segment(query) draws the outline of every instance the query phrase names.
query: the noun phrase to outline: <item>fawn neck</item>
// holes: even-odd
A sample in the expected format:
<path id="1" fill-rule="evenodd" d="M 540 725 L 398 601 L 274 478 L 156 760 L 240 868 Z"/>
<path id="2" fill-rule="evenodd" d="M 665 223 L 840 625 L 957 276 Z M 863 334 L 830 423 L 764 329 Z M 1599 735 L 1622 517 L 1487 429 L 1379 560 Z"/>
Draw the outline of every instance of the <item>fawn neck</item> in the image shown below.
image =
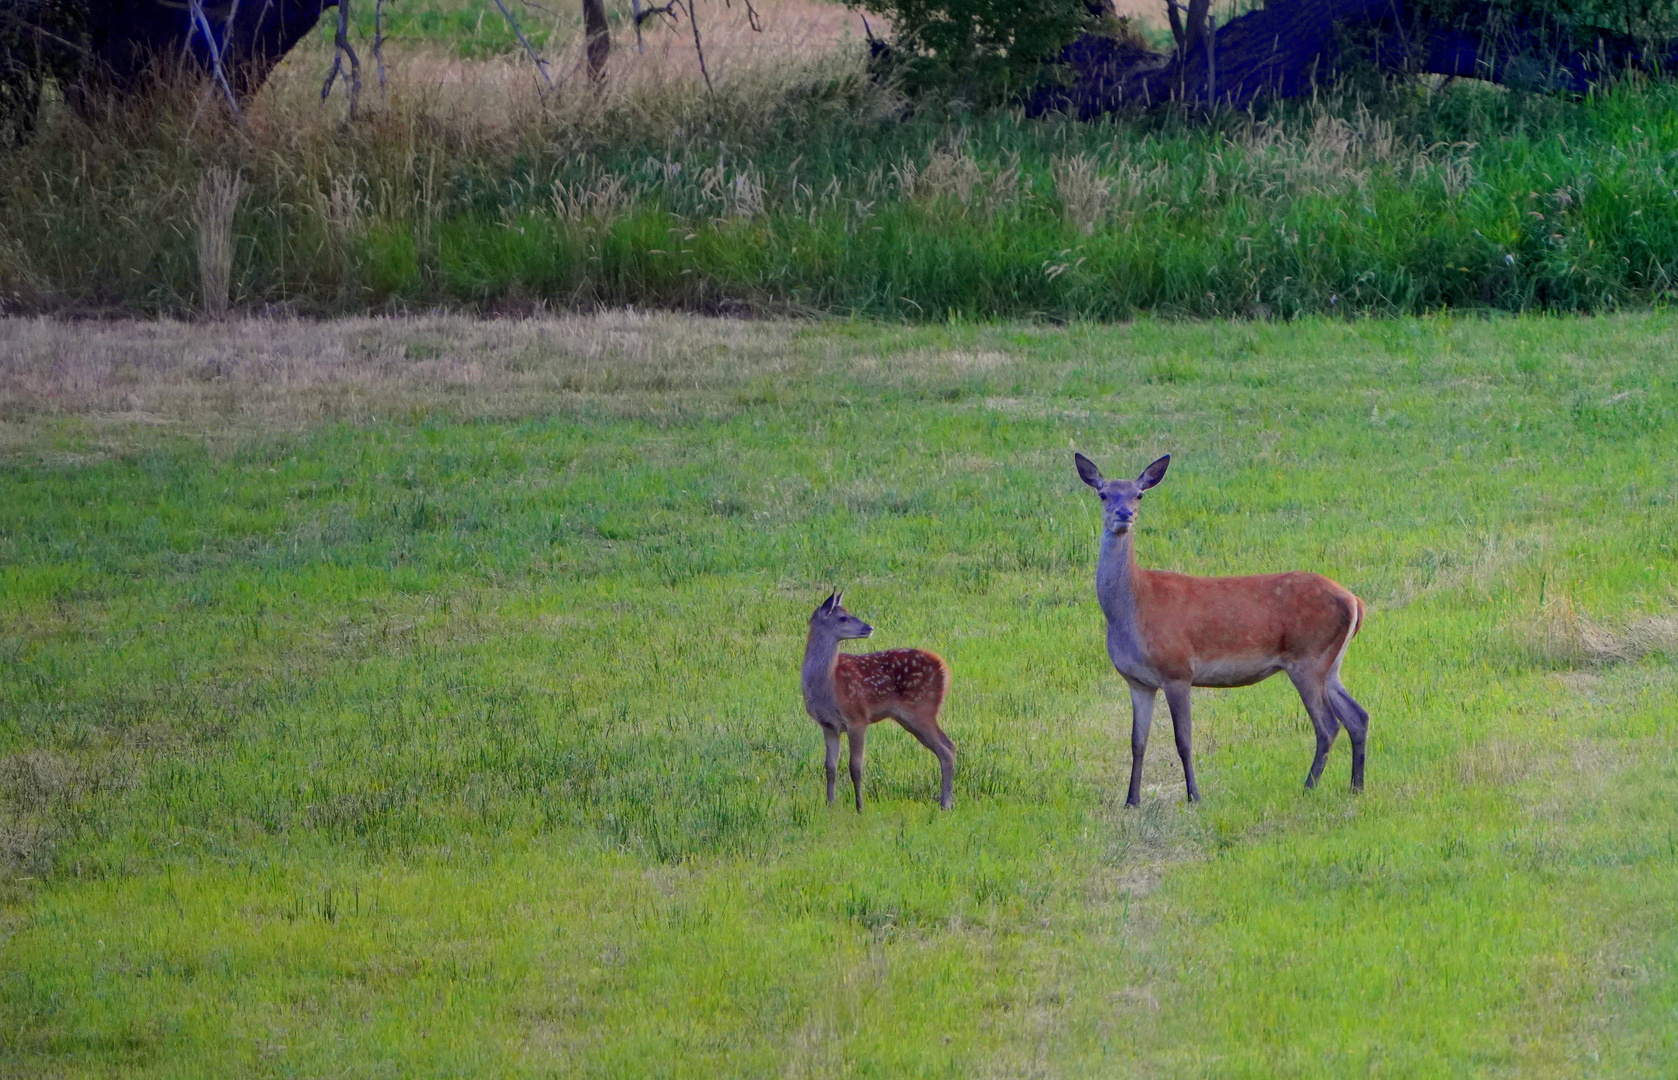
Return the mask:
<path id="1" fill-rule="evenodd" d="M 844 727 L 844 717 L 837 697 L 835 677 L 840 638 L 830 630 L 813 625 L 809 632 L 801 674 L 802 689 L 807 710 L 820 724 L 837 729 Z"/>

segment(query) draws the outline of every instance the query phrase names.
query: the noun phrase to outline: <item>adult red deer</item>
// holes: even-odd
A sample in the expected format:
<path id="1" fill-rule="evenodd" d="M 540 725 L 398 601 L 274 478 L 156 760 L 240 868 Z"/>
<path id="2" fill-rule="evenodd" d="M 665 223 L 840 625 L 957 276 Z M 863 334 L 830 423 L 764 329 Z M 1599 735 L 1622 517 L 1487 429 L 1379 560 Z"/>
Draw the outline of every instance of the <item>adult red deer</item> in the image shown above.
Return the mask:
<path id="1" fill-rule="evenodd" d="M 1096 465 L 1082 454 L 1074 455 L 1078 474 L 1102 498 L 1104 527 L 1096 578 L 1097 597 L 1107 620 L 1107 650 L 1113 664 L 1129 685 L 1133 707 L 1132 766 L 1126 805 L 1139 805 L 1143 761 L 1157 693 L 1164 690 L 1191 802 L 1200 800 L 1192 762 L 1191 687 L 1239 687 L 1256 683 L 1284 670 L 1298 691 L 1315 728 L 1318 749 L 1304 786 L 1315 787 L 1340 726 L 1346 729 L 1352 745 L 1351 789 L 1362 790 L 1369 715 L 1342 686 L 1339 671 L 1349 643 L 1364 621 L 1364 604 L 1346 588 L 1321 575 L 1303 572 L 1215 578 L 1139 568 L 1135 555 L 1133 530 L 1141 497 L 1163 479 L 1170 459 L 1168 454 L 1151 463 L 1135 481 L 1104 479 Z"/>
<path id="2" fill-rule="evenodd" d="M 936 721 L 950 682 L 947 665 L 934 653 L 916 649 L 900 649 L 857 655 L 839 653 L 840 640 L 870 637 L 873 628 L 842 608 L 842 592 L 834 592 L 811 615 L 801 681 L 807 712 L 822 728 L 826 743 L 827 803 L 834 801 L 840 733 L 847 735 L 850 750 L 849 767 L 858 812 L 863 808 L 863 772 L 867 727 L 881 719 L 894 718 L 938 758 L 941 769 L 940 807 L 951 808 L 955 746 Z"/>

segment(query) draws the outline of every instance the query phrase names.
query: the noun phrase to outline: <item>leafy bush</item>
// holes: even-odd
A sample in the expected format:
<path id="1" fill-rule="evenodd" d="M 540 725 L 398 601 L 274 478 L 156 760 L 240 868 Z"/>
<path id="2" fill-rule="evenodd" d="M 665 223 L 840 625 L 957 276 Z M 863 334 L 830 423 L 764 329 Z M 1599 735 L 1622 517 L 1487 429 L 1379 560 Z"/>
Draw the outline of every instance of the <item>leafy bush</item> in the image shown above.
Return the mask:
<path id="1" fill-rule="evenodd" d="M 66 80 L 81 55 L 79 40 L 85 15 L 82 0 L 6 0 L 0 7 L 0 148 L 21 143 L 33 132 L 44 86 L 51 79 Z"/>
<path id="2" fill-rule="evenodd" d="M 1092 4 L 1082 0 L 863 0 L 858 6 L 887 18 L 895 29 L 890 59 L 908 90 L 953 89 L 984 104 L 1000 101 L 1030 85 L 1039 76 L 1046 60 L 1056 57 L 1066 43 L 1111 21 L 1106 3 Z"/>
<path id="3" fill-rule="evenodd" d="M 1421 0 L 1413 6 L 1421 19 L 1471 28 L 1483 34 L 1494 35 L 1504 30 L 1507 24 L 1534 23 L 1560 31 L 1602 30 L 1652 42 L 1669 39 L 1678 29 L 1678 4 L 1671 0 L 1497 0 L 1489 5 L 1480 0 Z"/>

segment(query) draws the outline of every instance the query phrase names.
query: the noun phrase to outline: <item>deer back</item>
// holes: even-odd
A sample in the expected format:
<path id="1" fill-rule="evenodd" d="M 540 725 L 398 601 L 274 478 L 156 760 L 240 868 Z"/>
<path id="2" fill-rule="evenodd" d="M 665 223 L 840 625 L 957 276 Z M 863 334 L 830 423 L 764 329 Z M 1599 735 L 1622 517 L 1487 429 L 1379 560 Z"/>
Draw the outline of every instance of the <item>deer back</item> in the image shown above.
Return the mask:
<path id="1" fill-rule="evenodd" d="M 839 654 L 835 671 L 835 686 L 840 703 L 849 721 L 871 723 L 890 715 L 898 708 L 920 709 L 929 706 L 936 710 L 947 692 L 949 677 L 947 664 L 933 652 L 916 649 L 895 649 L 867 654 Z"/>
<path id="2" fill-rule="evenodd" d="M 1199 676 L 1207 664 L 1231 664 L 1236 671 L 1251 667 L 1255 677 L 1264 666 L 1273 670 L 1316 659 L 1330 660 L 1337 655 L 1361 623 L 1361 603 L 1348 589 L 1319 574 L 1301 572 L 1233 577 L 1200 577 L 1165 571 L 1143 570 L 1138 576 L 1137 602 L 1138 629 L 1154 666 L 1168 678 L 1186 679 Z"/>

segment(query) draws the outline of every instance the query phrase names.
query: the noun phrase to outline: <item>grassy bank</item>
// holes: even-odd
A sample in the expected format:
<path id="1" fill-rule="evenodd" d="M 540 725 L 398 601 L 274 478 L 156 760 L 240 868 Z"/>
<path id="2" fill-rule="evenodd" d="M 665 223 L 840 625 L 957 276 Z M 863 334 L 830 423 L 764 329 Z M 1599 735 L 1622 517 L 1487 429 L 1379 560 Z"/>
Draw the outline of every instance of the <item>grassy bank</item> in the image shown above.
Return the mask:
<path id="1" fill-rule="evenodd" d="M 804 326 L 619 315 L 565 321 L 0 325 L 0 1071 L 10 1075 L 1116 1076 L 1662 1076 L 1676 1060 L 1674 606 L 1678 327 L 1667 317 L 1109 328 Z M 1350 797 L 1343 744 L 1316 794 L 1300 792 L 1313 737 L 1285 682 L 1197 697 L 1202 806 L 1186 808 L 1168 734 L 1156 732 L 1141 811 L 1121 810 L 1128 712 L 1090 595 L 1098 515 L 1069 464 L 1075 445 L 1116 473 L 1172 451 L 1173 473 L 1148 502 L 1138 550 L 1146 563 L 1211 574 L 1309 566 L 1347 583 L 1372 609 L 1346 664 L 1347 683 L 1374 715 L 1368 793 Z M 869 813 L 823 807 L 820 739 L 795 690 L 804 618 L 833 582 L 879 631 L 873 647 L 934 647 L 955 672 L 946 726 L 961 748 L 954 811 L 937 812 L 933 758 L 896 729 L 871 739 Z"/>
<path id="2" fill-rule="evenodd" d="M 805 4 L 759 40 L 720 14 L 711 42 L 715 93 L 705 91 L 676 31 L 654 31 L 642 55 L 621 34 L 609 88 L 595 96 L 559 45 L 555 70 L 574 77 L 545 98 L 518 54 L 464 61 L 416 28 L 393 44 L 390 90 L 367 89 L 358 121 L 346 123 L 341 99 L 319 105 L 320 42 L 301 48 L 237 124 L 191 93 L 90 123 L 58 112 L 37 144 L 0 161 L 0 303 L 7 309 L 189 314 L 204 306 L 194 193 L 210 167 L 234 169 L 247 185 L 232 221 L 231 301 L 239 307 L 320 315 L 445 307 L 487 310 L 633 305 L 705 311 L 816 312 L 916 320 L 956 316 L 1117 319 L 1140 313 L 1290 317 L 1308 313 L 1415 313 L 1450 308 L 1604 311 L 1666 302 L 1678 260 L 1678 94 L 1668 85 L 1624 85 L 1577 103 L 1460 84 L 1441 94 L 1422 85 L 1201 125 L 1138 117 L 1096 124 L 914 107 L 866 79 L 844 18 Z M 796 31 L 807 15 L 820 40 Z"/>

